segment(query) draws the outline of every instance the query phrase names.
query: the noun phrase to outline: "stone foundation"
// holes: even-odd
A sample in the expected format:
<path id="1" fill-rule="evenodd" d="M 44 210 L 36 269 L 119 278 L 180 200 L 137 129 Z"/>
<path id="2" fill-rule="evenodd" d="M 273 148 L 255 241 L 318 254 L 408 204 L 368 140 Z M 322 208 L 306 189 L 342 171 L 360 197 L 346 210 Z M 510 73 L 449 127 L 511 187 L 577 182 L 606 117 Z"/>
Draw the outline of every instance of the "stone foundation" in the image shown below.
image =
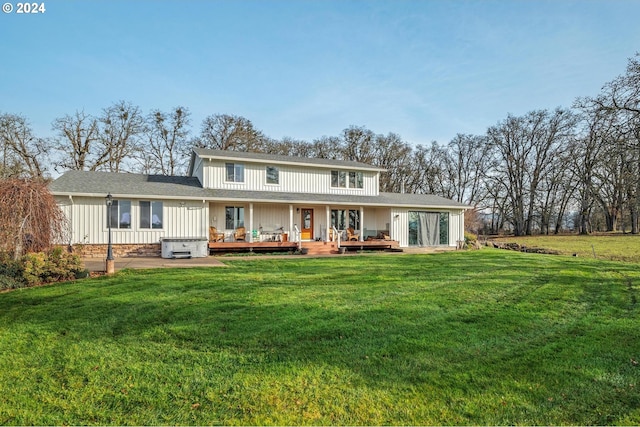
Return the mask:
<path id="1" fill-rule="evenodd" d="M 161 257 L 161 243 L 156 244 L 113 244 L 112 247 L 114 257 Z M 78 244 L 73 246 L 73 253 L 86 258 L 106 258 L 107 250 L 107 244 Z"/>

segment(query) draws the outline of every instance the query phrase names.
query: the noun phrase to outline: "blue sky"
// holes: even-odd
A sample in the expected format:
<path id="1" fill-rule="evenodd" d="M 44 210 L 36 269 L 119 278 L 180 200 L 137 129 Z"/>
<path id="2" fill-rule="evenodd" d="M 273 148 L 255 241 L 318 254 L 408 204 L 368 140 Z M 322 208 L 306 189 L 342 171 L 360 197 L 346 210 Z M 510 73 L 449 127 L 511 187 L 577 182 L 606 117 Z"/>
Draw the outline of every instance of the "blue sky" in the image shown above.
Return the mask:
<path id="1" fill-rule="evenodd" d="M 130 101 L 146 112 L 156 108 L 166 110 L 179 105 L 190 108 L 194 133 L 208 114 L 224 113 L 245 116 L 268 136 L 310 140 L 325 135 L 334 136 L 350 125 L 364 126 L 378 133 L 396 132 L 411 144 L 445 143 L 458 133 L 481 134 L 511 113 L 519 115 L 535 109 L 569 107 L 577 96 L 596 95 L 604 83 L 624 72 L 628 59 L 640 50 L 640 0 L 575 1 L 442 1 L 356 1 L 306 0 L 295 1 L 113 0 L 45 0 L 45 14 L 16 15 L 17 2 L 12 0 L 13 13 L 0 13 L 0 113 L 24 114 L 40 136 L 52 136 L 51 121 L 80 109 L 95 115 L 118 100 Z"/>

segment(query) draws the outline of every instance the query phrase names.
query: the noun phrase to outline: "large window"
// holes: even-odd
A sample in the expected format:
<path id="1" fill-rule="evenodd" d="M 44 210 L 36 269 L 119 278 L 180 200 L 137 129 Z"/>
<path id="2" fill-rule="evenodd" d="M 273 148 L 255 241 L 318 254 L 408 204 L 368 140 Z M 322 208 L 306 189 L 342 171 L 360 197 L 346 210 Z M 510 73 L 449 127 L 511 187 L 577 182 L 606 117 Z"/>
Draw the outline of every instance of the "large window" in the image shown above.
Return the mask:
<path id="1" fill-rule="evenodd" d="M 332 226 L 339 230 L 343 230 L 349 227 L 353 228 L 356 230 L 360 230 L 360 214 L 359 210 L 331 210 L 331 226 Z"/>
<path id="2" fill-rule="evenodd" d="M 131 201 L 125 200 L 113 200 L 112 205 L 110 210 L 111 214 L 109 218 L 109 208 L 107 205 L 107 218 L 108 222 L 107 226 L 110 224 L 112 228 L 121 229 L 131 229 Z"/>
<path id="3" fill-rule="evenodd" d="M 332 170 L 331 173 L 331 186 L 338 188 L 363 188 L 363 172 L 355 171 L 344 171 Z"/>
<path id="4" fill-rule="evenodd" d="M 344 171 L 331 171 L 331 186 L 334 187 L 345 188 L 346 186 L 346 172 Z"/>
<path id="5" fill-rule="evenodd" d="M 426 246 L 449 245 L 449 212 L 437 212 L 409 211 L 409 245 L 418 246 Z"/>
<path id="6" fill-rule="evenodd" d="M 159 201 L 139 201 L 140 211 L 140 228 L 143 229 L 161 229 L 163 225 L 163 202 Z"/>
<path id="7" fill-rule="evenodd" d="M 276 167 L 271 166 L 267 166 L 266 169 L 266 180 L 267 184 L 279 184 L 279 169 Z"/>
<path id="8" fill-rule="evenodd" d="M 358 210 L 349 210 L 349 227 L 356 229 L 354 230 L 359 230 L 360 228 L 360 211 Z"/>
<path id="9" fill-rule="evenodd" d="M 363 188 L 363 173 L 361 172 L 355 172 L 351 171 L 353 172 L 349 172 L 349 187 L 352 188 L 359 188 L 359 189 Z"/>
<path id="10" fill-rule="evenodd" d="M 339 230 L 343 230 L 346 229 L 346 214 L 345 210 L 331 210 L 331 226 L 334 227 Z"/>
<path id="11" fill-rule="evenodd" d="M 237 207 L 227 206 L 225 209 L 225 225 L 226 229 L 231 230 L 244 226 L 244 207 Z"/>
<path id="12" fill-rule="evenodd" d="M 237 182 L 241 183 L 244 182 L 244 164 L 229 163 L 225 163 L 226 171 L 226 181 L 231 182 Z"/>

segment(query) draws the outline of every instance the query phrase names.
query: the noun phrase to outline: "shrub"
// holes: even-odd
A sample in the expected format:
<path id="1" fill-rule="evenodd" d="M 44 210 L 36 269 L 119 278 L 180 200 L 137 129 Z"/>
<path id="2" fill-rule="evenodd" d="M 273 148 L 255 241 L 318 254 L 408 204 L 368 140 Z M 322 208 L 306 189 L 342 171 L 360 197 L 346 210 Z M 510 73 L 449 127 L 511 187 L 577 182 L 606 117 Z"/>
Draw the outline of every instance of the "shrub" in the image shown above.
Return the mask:
<path id="1" fill-rule="evenodd" d="M 14 260 L 7 252 L 0 252 L 0 290 L 21 288 L 26 286 L 23 276 L 23 272 L 24 270 L 21 262 Z"/>
<path id="2" fill-rule="evenodd" d="M 24 280 L 30 285 L 60 281 L 73 279 L 79 276 L 84 270 L 81 263 L 80 258 L 76 255 L 65 252 L 62 248 L 58 247 L 46 252 L 31 253 L 22 257 L 23 275 Z"/>
<path id="3" fill-rule="evenodd" d="M 26 287 L 26 283 L 18 278 L 16 278 L 0 274 L 0 290 L 15 289 Z"/>
<path id="4" fill-rule="evenodd" d="M 477 242 L 477 235 L 470 232 L 465 231 L 464 236 L 465 240 L 465 244 L 468 245 L 475 244 L 473 243 Z"/>
<path id="5" fill-rule="evenodd" d="M 38 252 L 36 253 L 31 253 L 24 255 L 21 259 L 24 269 L 23 276 L 28 285 L 35 285 L 46 281 L 46 275 L 47 267 L 46 254 L 43 252 Z"/>

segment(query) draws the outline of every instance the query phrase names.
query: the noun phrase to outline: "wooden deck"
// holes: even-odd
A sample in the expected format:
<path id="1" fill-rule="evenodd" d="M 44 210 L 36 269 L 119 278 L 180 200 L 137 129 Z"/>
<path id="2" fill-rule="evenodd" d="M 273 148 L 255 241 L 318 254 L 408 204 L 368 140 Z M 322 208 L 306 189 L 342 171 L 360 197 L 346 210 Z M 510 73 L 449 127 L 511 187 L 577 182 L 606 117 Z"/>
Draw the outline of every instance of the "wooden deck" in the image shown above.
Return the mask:
<path id="1" fill-rule="evenodd" d="M 258 252 L 281 251 L 295 251 L 298 247 L 297 242 L 277 242 L 279 241 L 271 242 L 266 241 L 264 242 L 209 242 L 209 252 L 233 252 L 254 251 Z"/>
<path id="2" fill-rule="evenodd" d="M 364 241 L 342 241 L 340 246 L 348 248 L 346 250 L 354 250 L 377 249 L 392 249 L 399 248 L 399 242 L 392 240 L 366 240 Z"/>
<path id="3" fill-rule="evenodd" d="M 210 254 L 216 253 L 233 252 L 285 252 L 296 251 L 299 243 L 295 242 L 263 241 L 265 242 L 208 242 L 209 250 Z M 365 241 L 341 241 L 340 245 L 347 251 L 368 250 L 377 250 L 394 249 L 399 250 L 399 242 L 391 240 L 369 240 Z M 337 242 L 309 241 L 303 241 L 301 245 L 303 249 L 307 250 L 309 254 L 335 254 L 339 253 Z"/>

